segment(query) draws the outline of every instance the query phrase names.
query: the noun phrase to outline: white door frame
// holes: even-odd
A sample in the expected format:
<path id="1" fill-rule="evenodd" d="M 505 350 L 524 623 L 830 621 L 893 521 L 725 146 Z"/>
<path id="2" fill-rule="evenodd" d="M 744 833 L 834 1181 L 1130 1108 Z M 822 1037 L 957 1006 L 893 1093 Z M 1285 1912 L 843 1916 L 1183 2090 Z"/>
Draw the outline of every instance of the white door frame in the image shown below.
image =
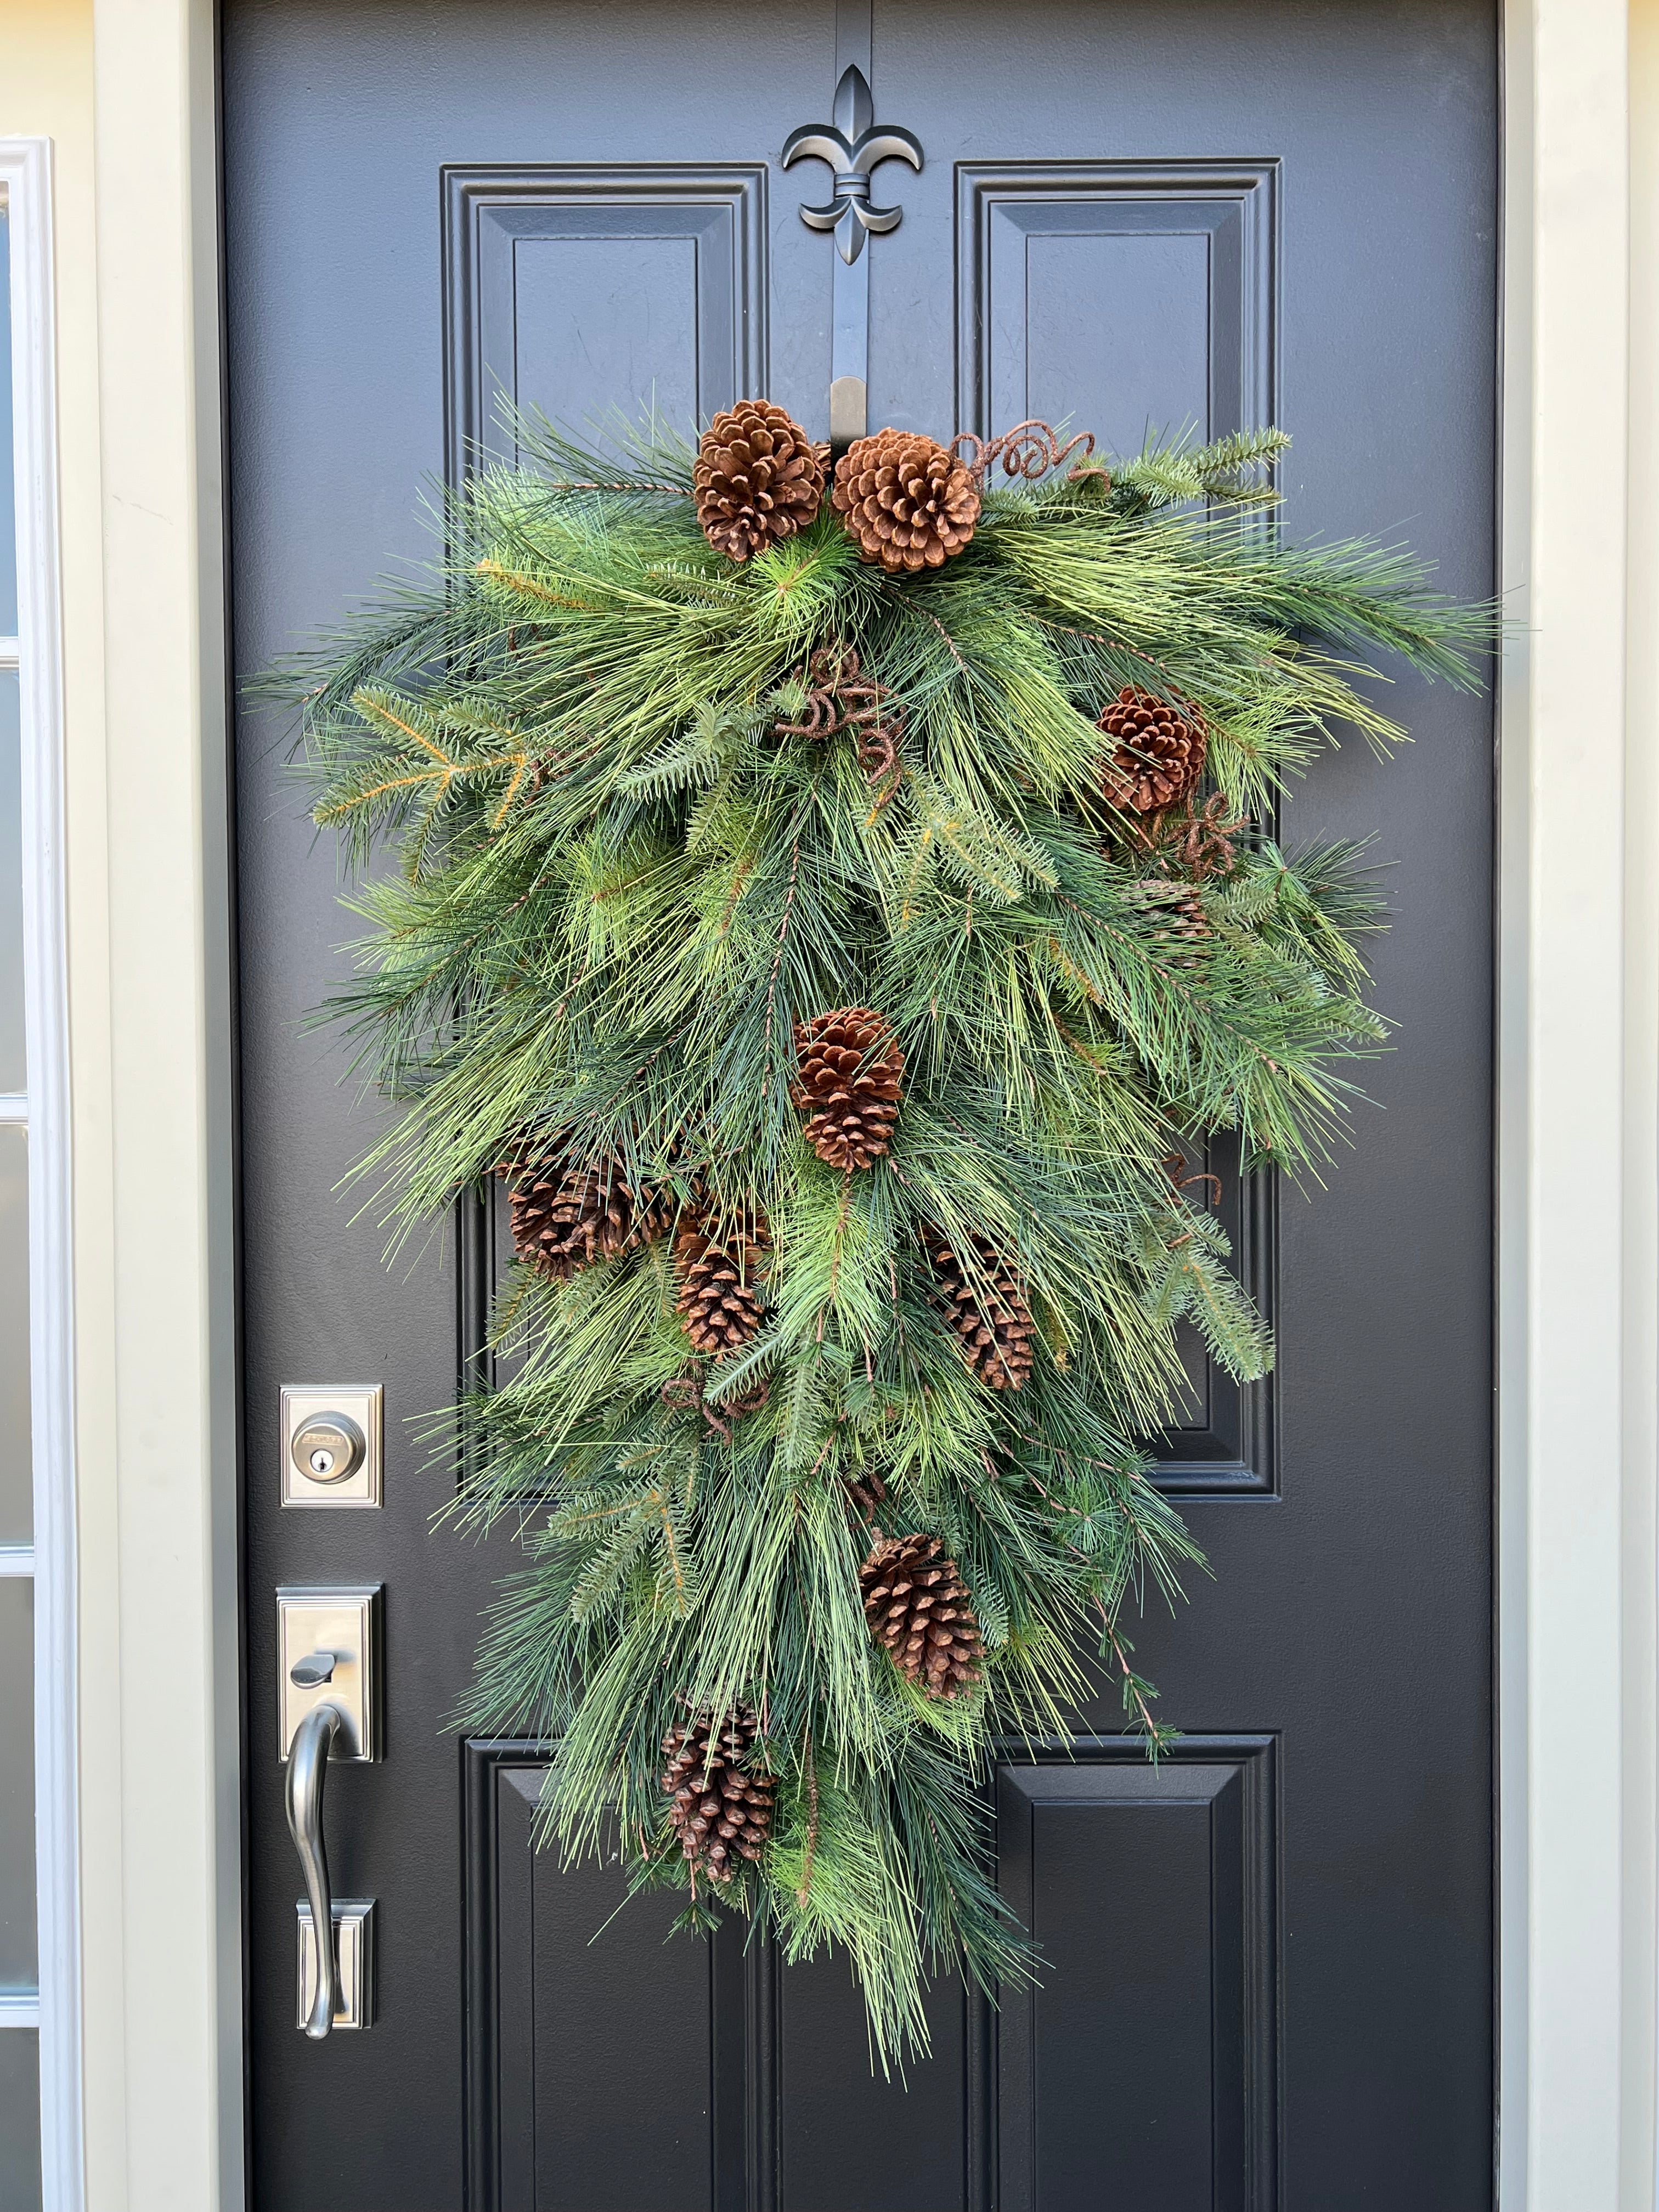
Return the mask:
<path id="1" fill-rule="evenodd" d="M 1498 990 L 1498 1693 L 1500 1746 L 1501 2203 L 1505 2212 L 1651 2212 L 1655 2203 L 1655 1434 L 1659 1431 L 1659 0 L 1504 0 L 1502 576 L 1510 612 L 1522 623 L 1505 665 L 1501 700 Z M 83 1407 L 95 1402 L 110 1453 L 94 1468 L 82 1447 L 82 1872 L 88 1936 L 85 1985 L 88 2203 L 125 2212 L 228 2209 L 242 2202 L 233 1195 L 216 61 L 211 0 L 94 0 L 102 500 L 102 818 L 70 821 L 71 984 L 103 993 L 101 1044 L 76 1037 L 77 1231 Z M 165 1647 L 181 1674 L 165 1757 L 157 1757 L 153 1663 Z"/>
<path id="2" fill-rule="evenodd" d="M 0 1555 L 0 1573 L 28 1575 L 34 1591 L 34 1771 L 39 2000 L 5 1999 L 8 2025 L 39 2029 L 42 2165 L 46 2212 L 77 2212 L 82 2201 L 81 2033 L 76 1709 L 77 1667 L 68 1036 L 64 853 L 64 740 L 51 147 L 46 140 L 0 139 L 0 174 L 10 236 L 10 353 L 18 636 L 0 642 L 0 665 L 18 670 L 27 1092 L 0 1099 L 0 1121 L 26 1127 L 28 1144 L 28 1287 L 33 1540 Z"/>

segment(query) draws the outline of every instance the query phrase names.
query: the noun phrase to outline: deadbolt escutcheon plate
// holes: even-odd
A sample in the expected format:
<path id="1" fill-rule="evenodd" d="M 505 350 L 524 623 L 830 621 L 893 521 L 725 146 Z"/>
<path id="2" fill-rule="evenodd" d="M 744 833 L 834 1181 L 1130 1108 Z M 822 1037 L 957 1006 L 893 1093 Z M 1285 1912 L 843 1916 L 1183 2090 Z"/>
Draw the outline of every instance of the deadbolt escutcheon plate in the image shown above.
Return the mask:
<path id="1" fill-rule="evenodd" d="M 382 1385 L 283 1385 L 280 1393 L 280 1498 L 283 1508 L 357 1509 L 379 1507 L 382 1500 L 383 1411 Z"/>

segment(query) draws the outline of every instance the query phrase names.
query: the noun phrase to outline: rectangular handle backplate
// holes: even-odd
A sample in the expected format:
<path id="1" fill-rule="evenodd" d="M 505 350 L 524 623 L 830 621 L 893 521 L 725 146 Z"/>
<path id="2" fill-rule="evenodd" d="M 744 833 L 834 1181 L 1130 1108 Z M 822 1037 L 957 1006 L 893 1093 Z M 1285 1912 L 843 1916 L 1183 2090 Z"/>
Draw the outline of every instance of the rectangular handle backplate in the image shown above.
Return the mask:
<path id="1" fill-rule="evenodd" d="M 336 1899 L 331 1901 L 337 1972 L 336 2004 L 332 2017 L 333 2029 L 367 2029 L 374 2024 L 374 1899 Z M 317 1961 L 310 1904 L 303 1899 L 297 1901 L 297 1982 L 296 2027 L 304 2028 L 315 1996 Z"/>
<path id="2" fill-rule="evenodd" d="M 368 1586 L 289 1585 L 276 1589 L 278 1757 L 285 1762 L 296 1729 L 307 1713 L 323 1702 L 336 1705 L 345 1724 L 336 1735 L 331 1757 L 336 1762 L 365 1763 L 380 1760 L 383 1752 L 383 1705 L 381 1642 L 382 1584 Z M 296 1683 L 293 1670 L 315 1674 L 321 1670 L 302 1665 L 320 1652 L 333 1661 L 326 1679 Z"/>

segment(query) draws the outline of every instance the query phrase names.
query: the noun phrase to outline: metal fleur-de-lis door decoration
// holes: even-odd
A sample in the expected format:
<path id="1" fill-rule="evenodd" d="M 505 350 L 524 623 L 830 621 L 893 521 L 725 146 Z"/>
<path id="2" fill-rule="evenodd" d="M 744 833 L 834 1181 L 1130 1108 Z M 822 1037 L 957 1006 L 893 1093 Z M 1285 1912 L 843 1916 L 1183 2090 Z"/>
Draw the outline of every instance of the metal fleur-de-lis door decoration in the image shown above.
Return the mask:
<path id="1" fill-rule="evenodd" d="M 908 161 L 918 173 L 923 167 L 922 146 L 910 131 L 894 126 L 875 127 L 872 91 L 860 68 L 850 64 L 842 72 L 835 94 L 833 125 L 809 125 L 790 133 L 781 156 L 785 168 L 803 156 L 828 163 L 833 173 L 833 198 L 823 206 L 800 205 L 803 222 L 817 230 L 834 232 L 838 252 L 834 281 L 830 398 L 830 440 L 837 454 L 866 432 L 869 325 L 868 263 L 864 253 L 867 234 L 891 232 L 902 221 L 902 209 L 872 204 L 871 177 L 878 164 L 894 158 Z"/>

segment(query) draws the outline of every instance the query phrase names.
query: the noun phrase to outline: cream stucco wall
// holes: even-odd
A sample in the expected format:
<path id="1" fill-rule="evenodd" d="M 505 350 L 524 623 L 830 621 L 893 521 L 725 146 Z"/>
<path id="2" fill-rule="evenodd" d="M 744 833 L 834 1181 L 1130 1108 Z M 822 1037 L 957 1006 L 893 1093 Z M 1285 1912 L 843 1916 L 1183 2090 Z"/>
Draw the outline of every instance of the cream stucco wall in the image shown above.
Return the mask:
<path id="1" fill-rule="evenodd" d="M 54 142 L 74 1148 L 87 2204 L 94 2212 L 207 2212 L 242 2202 L 227 930 L 211 0 L 0 0 L 0 132 Z M 1650 2212 L 1655 2202 L 1655 1470 L 1659 1433 L 1659 0 L 1506 0 L 1504 575 L 1528 624 L 1503 690 L 1500 1083 L 1503 2203 L 1507 2212 Z"/>

